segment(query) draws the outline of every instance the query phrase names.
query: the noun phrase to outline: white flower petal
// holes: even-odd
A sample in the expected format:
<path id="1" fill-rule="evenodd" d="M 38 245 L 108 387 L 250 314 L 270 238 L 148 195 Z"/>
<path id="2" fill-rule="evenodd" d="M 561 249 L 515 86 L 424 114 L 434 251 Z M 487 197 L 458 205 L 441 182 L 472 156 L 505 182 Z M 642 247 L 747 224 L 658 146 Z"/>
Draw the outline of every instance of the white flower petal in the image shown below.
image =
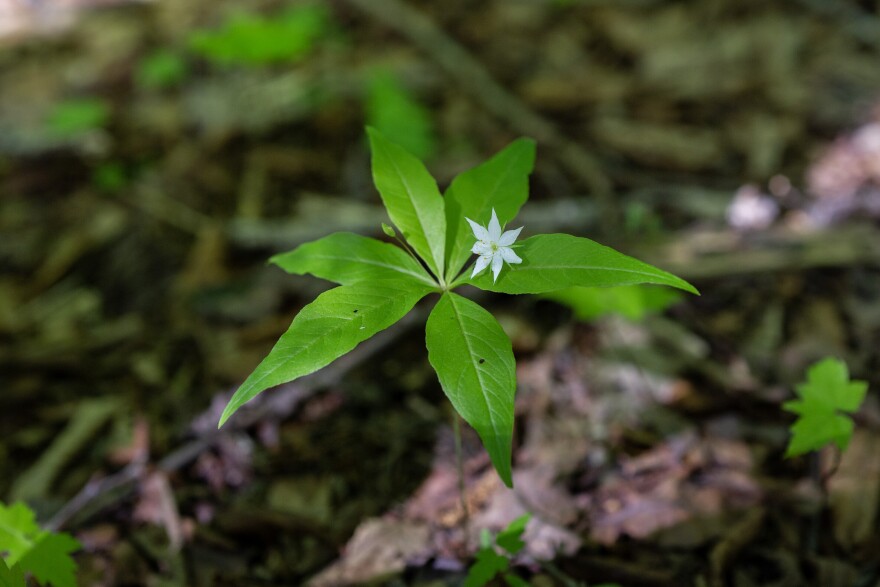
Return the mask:
<path id="1" fill-rule="evenodd" d="M 488 227 L 489 240 L 492 242 L 497 243 L 501 235 L 501 227 L 494 208 L 493 207 L 491 218 Z"/>
<path id="2" fill-rule="evenodd" d="M 497 242 L 498 246 L 509 246 L 513 244 L 519 235 L 523 227 L 513 230 L 507 231 L 502 234 Z"/>
<path id="3" fill-rule="evenodd" d="M 481 256 L 477 258 L 471 277 L 475 276 L 486 268 L 492 258 L 491 256 Z"/>
<path id="4" fill-rule="evenodd" d="M 500 247 L 499 251 L 503 260 L 511 264 L 518 264 L 522 262 L 522 260 L 511 248 L 507 247 Z"/>
<path id="5" fill-rule="evenodd" d="M 491 240 L 490 235 L 487 229 L 468 218 L 465 218 L 470 225 L 474 234 L 478 241 L 487 241 Z"/>
<path id="6" fill-rule="evenodd" d="M 493 284 L 496 280 L 502 268 L 503 264 L 503 260 L 501 254 L 495 254 L 492 258 L 491 268 L 493 273 Z"/>
<path id="7" fill-rule="evenodd" d="M 491 244 L 487 242 L 483 241 L 477 241 L 472 248 L 471 252 L 478 255 L 487 255 L 491 256 L 493 252 Z"/>

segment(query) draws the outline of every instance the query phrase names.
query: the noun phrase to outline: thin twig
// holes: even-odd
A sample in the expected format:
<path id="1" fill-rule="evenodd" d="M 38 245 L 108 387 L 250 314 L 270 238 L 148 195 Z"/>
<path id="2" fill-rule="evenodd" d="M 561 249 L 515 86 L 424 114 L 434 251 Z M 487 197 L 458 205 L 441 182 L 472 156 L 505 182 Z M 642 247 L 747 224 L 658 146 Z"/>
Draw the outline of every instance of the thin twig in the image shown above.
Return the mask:
<path id="1" fill-rule="evenodd" d="M 460 420 L 461 418 L 456 411 L 453 415 L 453 427 L 459 490 L 459 495 L 463 514 L 462 521 L 465 539 L 467 537 L 470 524 L 469 521 L 469 514 L 466 493 L 466 485 L 463 458 L 461 425 Z"/>

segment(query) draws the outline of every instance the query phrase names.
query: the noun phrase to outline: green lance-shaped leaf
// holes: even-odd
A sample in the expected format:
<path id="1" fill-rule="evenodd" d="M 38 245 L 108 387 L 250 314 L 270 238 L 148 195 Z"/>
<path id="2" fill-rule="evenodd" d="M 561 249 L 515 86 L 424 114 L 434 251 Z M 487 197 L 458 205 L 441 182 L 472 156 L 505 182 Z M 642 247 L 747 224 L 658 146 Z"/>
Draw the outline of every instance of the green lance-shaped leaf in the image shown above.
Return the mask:
<path id="1" fill-rule="evenodd" d="M 356 345 L 398 321 L 423 297 L 432 289 L 409 280 L 387 280 L 367 282 L 338 287 L 325 292 L 302 309 L 268 355 L 235 393 L 221 416 L 220 426 L 244 404 L 268 388 L 291 381 L 320 369 L 353 349 Z"/>
<path id="2" fill-rule="evenodd" d="M 401 147 L 389 141 L 378 130 L 367 127 L 371 146 L 373 179 L 391 219 L 412 247 L 422 258 L 438 278 L 443 276 L 446 229 L 443 200 L 435 180 L 420 161 Z"/>
<path id="3" fill-rule="evenodd" d="M 482 164 L 458 175 L 446 191 L 445 198 L 445 207 L 447 226 L 447 274 L 451 279 L 461 270 L 470 255 L 474 240 L 471 229 L 465 221 L 465 217 L 484 224 L 488 221 L 493 207 L 502 222 L 511 222 L 528 198 L 528 178 L 533 169 L 535 157 L 535 142 L 527 138 L 520 138 Z"/>
<path id="4" fill-rule="evenodd" d="M 426 329 L 426 340 L 430 363 L 438 375 L 442 388 L 456 410 L 478 433 L 499 475 L 506 485 L 512 486 L 511 465 L 511 449 L 514 419 L 514 399 L 516 387 L 515 361 L 510 340 L 492 315 L 474 302 L 448 291 L 441 298 L 429 316 Z"/>
<path id="5" fill-rule="evenodd" d="M 405 279 L 433 287 L 434 281 L 419 262 L 397 246 L 352 233 L 339 232 L 300 246 L 292 251 L 273 256 L 270 260 L 289 273 L 296 274 L 308 274 L 344 285 L 379 279 Z"/>
<path id="6" fill-rule="evenodd" d="M 493 283 L 491 273 L 485 272 L 472 279 L 468 278 L 460 280 L 455 284 L 468 283 L 485 290 L 511 294 L 539 294 L 574 286 L 597 286 L 601 287 L 651 283 L 671 286 L 694 293 L 698 293 L 694 287 L 685 281 L 671 274 L 588 239 L 564 234 L 533 235 L 514 250 L 522 259 L 522 264 L 504 267 L 497 281 Z"/>

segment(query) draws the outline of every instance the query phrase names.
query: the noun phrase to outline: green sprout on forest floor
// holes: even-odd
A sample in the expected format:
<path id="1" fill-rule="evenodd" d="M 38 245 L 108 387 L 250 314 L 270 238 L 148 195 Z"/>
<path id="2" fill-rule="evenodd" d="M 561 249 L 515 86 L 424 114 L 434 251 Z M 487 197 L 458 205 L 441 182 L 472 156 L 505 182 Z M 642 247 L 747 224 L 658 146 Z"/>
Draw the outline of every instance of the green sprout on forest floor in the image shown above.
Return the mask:
<path id="1" fill-rule="evenodd" d="M 52 585 L 56 587 L 76 587 L 76 565 L 70 554 L 80 549 L 80 544 L 68 534 L 51 532 L 42 529 L 37 525 L 34 512 L 22 502 L 17 502 L 8 507 L 0 502 L 0 587 L 24 587 L 26 583 L 26 576 L 30 575 L 40 585 Z"/>
<path id="2" fill-rule="evenodd" d="M 530 583 L 509 571 L 513 558 L 522 552 L 526 544 L 522 537 L 533 515 L 528 513 L 515 519 L 495 536 L 485 528 L 480 533 L 480 547 L 475 556 L 475 561 L 469 568 L 462 587 L 482 587 L 499 578 L 509 587 L 530 587 Z M 551 563 L 538 561 L 538 565 L 546 570 L 567 587 L 588 587 L 583 583 L 577 582 L 564 574 Z M 592 587 L 620 587 L 618 584 L 604 583 Z"/>
<path id="3" fill-rule="evenodd" d="M 366 106 L 367 122 L 391 140 L 421 159 L 430 158 L 436 150 L 436 140 L 430 111 L 413 97 L 406 87 L 389 71 L 377 70 L 369 76 Z"/>
<path id="4" fill-rule="evenodd" d="M 796 391 L 799 399 L 788 401 L 783 405 L 783 409 L 797 414 L 798 418 L 791 427 L 791 435 L 785 456 L 792 457 L 819 450 L 834 443 L 841 452 L 846 450 L 852 438 L 854 427 L 853 419 L 848 415 L 858 411 L 866 395 L 868 384 L 863 381 L 850 381 L 847 365 L 836 358 L 826 358 L 811 366 L 807 373 L 807 381 L 797 386 Z"/>
<path id="5" fill-rule="evenodd" d="M 529 583 L 517 576 L 509 572 L 510 561 L 512 557 L 518 554 L 525 546 L 522 536 L 531 517 L 529 513 L 514 520 L 503 530 L 493 537 L 489 530 L 483 529 L 480 536 L 480 547 L 475 556 L 475 562 L 469 569 L 463 587 L 483 587 L 493 579 L 500 575 L 509 587 L 528 587 Z"/>
<path id="6" fill-rule="evenodd" d="M 316 4 L 292 8 L 278 15 L 266 18 L 243 12 L 235 13 L 221 29 L 199 31 L 190 36 L 189 45 L 191 50 L 212 62 L 224 65 L 236 65 L 255 66 L 294 61 L 307 55 L 329 28 L 329 16 L 325 7 Z"/>
<path id="7" fill-rule="evenodd" d="M 135 77 L 138 86 L 148 89 L 160 89 L 172 87 L 178 85 L 186 79 L 188 72 L 187 62 L 178 54 L 170 50 L 161 49 L 151 53 L 143 58 L 138 64 Z"/>
<path id="8" fill-rule="evenodd" d="M 85 133 L 99 129 L 106 125 L 110 117 L 110 108 L 106 101 L 99 98 L 81 98 L 77 99 L 71 99 L 58 103 L 50 113 L 46 122 L 48 130 L 54 135 L 60 138 L 74 138 Z"/>
<path id="9" fill-rule="evenodd" d="M 513 245 L 520 229 L 502 233 L 500 220 L 511 221 L 528 198 L 528 178 L 534 166 L 535 142 L 520 138 L 485 163 L 456 177 L 443 196 L 422 161 L 369 127 L 374 182 L 396 231 L 388 225 L 387 232 L 403 235 L 399 246 L 351 233 L 335 233 L 272 258 L 272 262 L 292 274 L 309 274 L 338 283 L 302 309 L 271 351 L 234 394 L 220 418 L 220 426 L 242 406 L 268 388 L 289 382 L 322 368 L 404 317 L 421 299 L 435 292 L 440 295 L 425 325 L 429 362 L 436 372 L 442 388 L 455 410 L 479 435 L 498 474 L 507 486 L 512 486 L 511 462 L 516 384 L 515 361 L 511 342 L 493 315 L 472 300 L 451 291 L 463 285 L 506 294 L 542 294 L 574 286 L 614 286 L 644 283 L 667 285 L 697 294 L 696 289 L 680 278 L 592 241 L 565 234 L 538 234 Z M 473 253 L 479 254 L 473 271 L 463 270 Z"/>

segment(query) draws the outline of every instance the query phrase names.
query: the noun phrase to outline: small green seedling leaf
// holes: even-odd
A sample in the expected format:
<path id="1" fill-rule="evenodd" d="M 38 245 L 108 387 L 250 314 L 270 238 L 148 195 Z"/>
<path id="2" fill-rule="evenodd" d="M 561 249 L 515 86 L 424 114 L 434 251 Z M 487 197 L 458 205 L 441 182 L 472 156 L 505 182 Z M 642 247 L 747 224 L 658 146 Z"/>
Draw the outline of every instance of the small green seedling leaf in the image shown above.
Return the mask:
<path id="1" fill-rule="evenodd" d="M 685 281 L 671 274 L 588 239 L 564 234 L 535 235 L 524 241 L 515 252 L 523 259 L 522 264 L 503 270 L 495 283 L 487 272 L 461 281 L 489 291 L 512 294 L 540 294 L 575 286 L 603 287 L 651 283 L 671 286 L 693 293 L 698 293 L 694 287 Z"/>
<path id="2" fill-rule="evenodd" d="M 76 587 L 76 565 L 70 555 L 80 549 L 80 544 L 67 534 L 43 533 L 35 542 L 32 547 L 22 558 L 19 564 L 22 569 L 29 572 L 43 585 L 51 584 L 55 587 Z"/>
<path id="3" fill-rule="evenodd" d="M 522 537 L 528 523 L 531 519 L 531 514 L 527 513 L 514 520 L 503 530 L 496 537 L 496 544 L 512 555 L 516 555 L 524 548 L 525 544 Z"/>
<path id="4" fill-rule="evenodd" d="M 475 303 L 454 293 L 446 292 L 441 298 L 429 316 L 426 328 L 426 338 L 429 362 L 437 373 L 443 390 L 458 413 L 477 431 L 499 475 L 507 486 L 512 486 L 511 459 L 511 447 L 514 421 L 515 365 L 511 342 L 495 318 L 487 311 Z"/>
<path id="5" fill-rule="evenodd" d="M 328 30 L 329 18 L 325 7 L 318 5 L 293 7 L 280 15 L 265 18 L 245 13 L 235 14 L 221 29 L 214 31 L 199 31 L 189 38 L 189 48 L 210 61 L 223 65 L 246 65 L 255 66 L 297 60 L 308 54 L 317 42 Z"/>
<path id="6" fill-rule="evenodd" d="M 589 321 L 607 315 L 616 314 L 633 321 L 640 320 L 650 313 L 662 311 L 682 299 L 680 294 L 667 288 L 637 285 L 604 288 L 574 287 L 544 294 L 545 297 L 570 307 L 578 320 Z"/>
<path id="7" fill-rule="evenodd" d="M 391 219 L 408 242 L 438 278 L 443 278 L 446 225 L 443 199 L 433 178 L 422 163 L 400 146 L 390 141 L 376 129 L 368 128 L 372 154 L 372 171 L 375 184 Z"/>
<path id="8" fill-rule="evenodd" d="M 0 555 L 3 561 L 0 565 L 0 587 L 24 585 L 24 573 L 29 573 L 42 585 L 51 584 L 55 587 L 76 587 L 76 565 L 70 554 L 80 549 L 80 544 L 68 534 L 44 531 L 36 524 L 34 512 L 23 503 L 18 502 L 8 507 L 0 502 Z"/>
<path id="9" fill-rule="evenodd" d="M 300 246 L 292 251 L 274 256 L 269 260 L 291 274 L 308 274 L 344 285 L 349 285 L 366 281 L 388 279 L 405 279 L 433 287 L 437 284 L 425 270 L 422 265 L 400 248 L 394 245 L 352 233 L 339 232 Z"/>
<path id="10" fill-rule="evenodd" d="M 513 521 L 493 539 L 491 533 L 485 529 L 481 530 L 481 546 L 475 556 L 476 561 L 470 568 L 465 583 L 465 587 L 481 587 L 500 574 L 510 587 L 518 587 L 529 584 L 516 576 L 507 572 L 509 568 L 509 558 L 519 553 L 525 545 L 521 538 L 527 525 L 531 518 L 531 514 L 526 514 Z M 503 549 L 508 554 L 498 554 L 492 543 Z"/>
<path id="11" fill-rule="evenodd" d="M 22 570 L 18 565 L 14 565 L 10 568 L 2 558 L 0 558 L 0 587 L 25 587 L 26 585 L 25 578 Z"/>
<path id="12" fill-rule="evenodd" d="M 508 558 L 495 552 L 491 547 L 479 550 L 475 555 L 476 561 L 470 568 L 467 576 L 464 582 L 464 587 L 482 587 L 499 574 L 507 571 L 509 567 L 509 562 Z"/>
<path id="13" fill-rule="evenodd" d="M 4 553 L 6 562 L 10 566 L 16 565 L 33 545 L 34 539 L 42 533 L 36 522 L 34 512 L 22 502 L 17 502 L 8 507 L 0 502 L 0 553 Z"/>
<path id="14" fill-rule="evenodd" d="M 368 125 L 377 129 L 389 139 L 421 159 L 431 158 L 437 148 L 430 111 L 416 100 L 394 75 L 387 71 L 379 70 L 371 75 L 366 105 Z"/>
<path id="15" fill-rule="evenodd" d="M 838 359 L 827 358 L 810 367 L 807 374 L 807 382 L 796 386 L 796 392 L 799 399 L 786 402 L 782 409 L 798 414 L 798 418 L 791 427 L 792 434 L 785 456 L 792 457 L 823 448 L 827 445 L 833 443 L 842 451 L 847 449 L 853 433 L 853 421 L 848 415 L 858 410 L 867 392 L 867 383 L 863 381 L 850 381 L 846 364 Z"/>
<path id="16" fill-rule="evenodd" d="M 447 275 L 451 278 L 456 276 L 471 255 L 471 249 L 474 243 L 472 231 L 465 218 L 470 218 L 482 224 L 488 221 L 493 208 L 501 219 L 508 220 L 514 218 L 528 198 L 528 179 L 534 167 L 535 153 L 535 141 L 525 138 L 519 138 L 486 162 L 457 176 L 445 193 L 445 208 L 447 224 Z"/>
<path id="17" fill-rule="evenodd" d="M 188 72 L 186 62 L 178 55 L 171 51 L 163 49 L 146 56 L 138 65 L 136 76 L 137 83 L 141 88 L 156 89 L 171 87 L 180 84 L 186 77 Z"/>
<path id="18" fill-rule="evenodd" d="M 521 578 L 511 573 L 504 573 L 502 576 L 509 587 L 532 587 L 528 582 Z"/>
<path id="19" fill-rule="evenodd" d="M 382 230 L 386 236 L 393 238 L 397 237 L 396 233 L 392 227 L 387 224 L 383 222 L 384 223 L 381 223 Z"/>
<path id="20" fill-rule="evenodd" d="M 335 288 L 325 292 L 302 309 L 268 355 L 235 393 L 221 416 L 220 426 L 244 404 L 266 389 L 291 381 L 320 369 L 351 350 L 361 342 L 392 325 L 406 315 L 419 300 L 430 292 L 431 288 L 413 280 L 394 280 L 362 282 Z"/>
<path id="21" fill-rule="evenodd" d="M 83 133 L 99 129 L 107 123 L 110 115 L 110 109 L 105 101 L 97 98 L 85 98 L 81 99 L 68 100 L 57 105 L 50 114 L 48 120 L 48 128 L 55 135 L 62 138 L 72 138 Z"/>

